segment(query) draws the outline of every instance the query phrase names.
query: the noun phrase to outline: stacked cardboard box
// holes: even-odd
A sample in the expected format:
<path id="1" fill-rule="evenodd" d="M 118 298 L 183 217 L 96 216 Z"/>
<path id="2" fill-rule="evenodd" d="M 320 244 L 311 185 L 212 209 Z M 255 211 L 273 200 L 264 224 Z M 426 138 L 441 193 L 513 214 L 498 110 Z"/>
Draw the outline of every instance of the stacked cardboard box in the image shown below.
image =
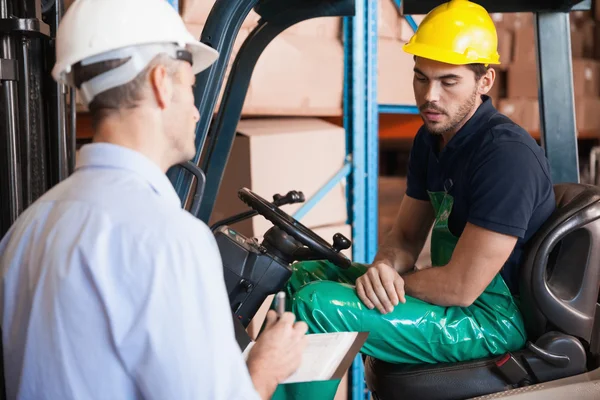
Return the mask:
<path id="1" fill-rule="evenodd" d="M 238 123 L 237 135 L 227 165 L 212 217 L 213 221 L 219 220 L 248 209 L 238 197 L 236 192 L 243 187 L 247 187 L 266 199 L 271 200 L 273 195 L 286 193 L 291 190 L 301 190 L 307 199 L 311 197 L 343 167 L 346 155 L 344 129 L 317 118 L 262 118 L 244 119 Z M 344 183 L 339 183 L 300 220 L 303 224 L 310 228 L 342 225 L 346 223 L 347 214 Z M 238 224 L 234 228 L 246 236 L 260 238 L 273 225 L 261 216 Z M 294 214 L 303 204 L 296 204 L 281 207 L 290 215 Z M 324 239 L 331 241 L 332 235 Z"/>
<path id="2" fill-rule="evenodd" d="M 402 48 L 405 43 L 409 41 L 413 33 L 412 28 L 400 14 L 393 0 L 379 0 L 378 5 L 378 92 L 378 103 L 386 104 L 414 105 L 415 101 L 412 83 L 414 62 L 412 56 L 404 52 Z M 415 22 L 419 23 L 424 16 L 414 16 Z"/>
<path id="3" fill-rule="evenodd" d="M 260 115 L 265 116 L 341 116 L 344 78 L 344 53 L 342 39 L 342 19 L 337 17 L 323 17 L 304 21 L 289 28 L 270 43 L 261 55 L 254 69 L 242 112 L 246 116 Z M 192 34 L 199 38 L 215 0 L 183 0 L 181 10 L 181 15 Z M 227 70 L 226 78 L 237 53 L 248 36 L 258 23 L 260 16 L 252 10 L 242 25 L 236 40 Z M 221 101 L 222 91 L 218 103 Z"/>
<path id="4" fill-rule="evenodd" d="M 538 76 L 533 19 L 533 13 L 514 13 L 510 14 L 492 14 L 500 37 L 511 35 L 512 46 L 503 46 L 500 41 L 500 54 L 503 64 L 499 69 L 506 70 L 505 83 L 502 79 L 497 83 L 500 96 L 496 104 L 500 110 L 529 131 L 535 133 L 539 132 L 540 126 L 538 92 Z M 600 129 L 600 114 L 594 111 L 600 108 L 600 63 L 598 55 L 600 55 L 595 49 L 600 40 L 594 40 L 594 32 L 598 30 L 591 12 L 572 12 L 570 16 L 571 24 L 571 51 L 577 127 L 579 131 L 593 132 Z"/>

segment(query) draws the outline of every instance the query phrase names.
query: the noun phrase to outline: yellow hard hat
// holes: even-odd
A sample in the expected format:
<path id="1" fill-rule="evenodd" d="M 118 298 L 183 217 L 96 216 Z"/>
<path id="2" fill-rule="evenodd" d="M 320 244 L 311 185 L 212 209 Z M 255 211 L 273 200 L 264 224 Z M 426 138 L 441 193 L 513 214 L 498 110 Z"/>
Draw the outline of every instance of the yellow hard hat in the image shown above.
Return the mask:
<path id="1" fill-rule="evenodd" d="M 497 51 L 497 34 L 495 26 L 489 14 L 481 5 L 465 0 L 452 0 L 434 8 L 422 21 L 417 30 L 408 43 L 403 46 L 404 51 L 412 55 L 455 65 L 461 65 L 474 63 L 491 64 L 500 64 L 499 55 Z"/>

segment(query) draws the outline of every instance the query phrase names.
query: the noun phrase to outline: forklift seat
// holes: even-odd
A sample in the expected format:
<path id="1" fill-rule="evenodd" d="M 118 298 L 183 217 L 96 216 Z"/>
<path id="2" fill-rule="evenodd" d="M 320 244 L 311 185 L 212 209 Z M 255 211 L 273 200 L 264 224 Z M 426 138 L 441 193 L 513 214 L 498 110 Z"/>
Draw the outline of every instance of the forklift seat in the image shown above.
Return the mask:
<path id="1" fill-rule="evenodd" d="M 527 244 L 520 273 L 520 291 L 519 302 L 528 337 L 525 348 L 505 355 L 456 363 L 406 365 L 390 364 L 369 356 L 365 357 L 365 375 L 367 386 L 376 400 L 410 399 L 449 400 L 470 398 L 504 391 L 514 388 L 558 379 L 583 373 L 589 368 L 597 368 L 600 354 L 600 306 L 598 297 L 600 281 L 600 188 L 589 185 L 567 183 L 554 185 L 557 209 Z"/>

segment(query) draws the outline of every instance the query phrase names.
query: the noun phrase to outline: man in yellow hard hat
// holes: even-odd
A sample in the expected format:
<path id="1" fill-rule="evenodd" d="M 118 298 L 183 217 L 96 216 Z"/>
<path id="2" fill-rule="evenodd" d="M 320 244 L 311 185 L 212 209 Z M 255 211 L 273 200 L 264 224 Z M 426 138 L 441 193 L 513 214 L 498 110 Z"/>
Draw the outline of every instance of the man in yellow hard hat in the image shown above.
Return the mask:
<path id="1" fill-rule="evenodd" d="M 435 363 L 456 362 L 497 355 L 521 348 L 527 339 L 524 324 L 515 298 L 518 293 L 518 274 L 525 243 L 554 211 L 555 201 L 548 163 L 541 148 L 526 131 L 498 112 L 487 94 L 494 84 L 495 72 L 491 65 L 500 63 L 495 26 L 484 8 L 466 0 L 452 0 L 437 7 L 428 14 L 403 50 L 415 57 L 413 90 L 424 124 L 416 135 L 409 159 L 406 194 L 400 205 L 396 222 L 370 265 L 354 265 L 350 270 L 340 270 L 326 262 L 297 263 L 288 288 L 296 315 L 308 323 L 310 332 L 353 331 L 370 331 L 362 352 L 381 360 L 393 363 Z M 325 386 L 313 384 L 295 388 L 295 395 L 303 391 L 304 398 L 331 398 L 333 389 L 325 395 Z M 431 231 L 431 267 L 416 271 L 413 267 Z"/>

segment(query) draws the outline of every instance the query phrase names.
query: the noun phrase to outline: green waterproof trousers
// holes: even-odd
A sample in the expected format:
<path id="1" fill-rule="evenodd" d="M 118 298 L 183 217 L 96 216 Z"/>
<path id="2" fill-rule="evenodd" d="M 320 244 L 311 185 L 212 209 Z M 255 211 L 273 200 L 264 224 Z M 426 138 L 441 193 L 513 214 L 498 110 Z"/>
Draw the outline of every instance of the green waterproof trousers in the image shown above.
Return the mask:
<path id="1" fill-rule="evenodd" d="M 410 296 L 406 296 L 406 303 L 401 303 L 390 313 L 383 315 L 377 309 L 369 310 L 359 298 L 354 287 L 356 279 L 365 273 L 368 266 L 357 263 L 345 271 L 326 261 L 311 261 L 294 263 L 292 276 L 287 285 L 288 309 L 309 326 L 309 333 L 360 331 L 369 332 L 369 337 L 360 352 L 386 362 L 412 364 L 457 362 L 502 354 L 522 348 L 526 341 L 526 334 L 519 308 L 500 274 L 496 276 L 476 301 L 469 307 L 445 307 L 431 304 Z M 436 215 L 432 233 L 431 256 L 433 268 L 447 264 L 458 239 L 449 232 L 447 221 L 454 201 L 448 193 L 429 193 Z M 272 399 L 333 399 L 340 380 L 279 385 Z"/>

